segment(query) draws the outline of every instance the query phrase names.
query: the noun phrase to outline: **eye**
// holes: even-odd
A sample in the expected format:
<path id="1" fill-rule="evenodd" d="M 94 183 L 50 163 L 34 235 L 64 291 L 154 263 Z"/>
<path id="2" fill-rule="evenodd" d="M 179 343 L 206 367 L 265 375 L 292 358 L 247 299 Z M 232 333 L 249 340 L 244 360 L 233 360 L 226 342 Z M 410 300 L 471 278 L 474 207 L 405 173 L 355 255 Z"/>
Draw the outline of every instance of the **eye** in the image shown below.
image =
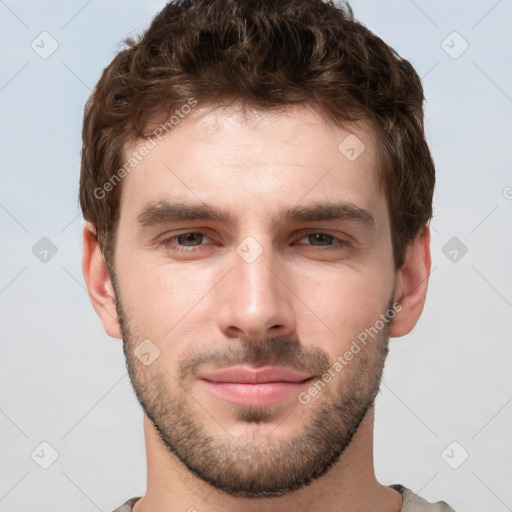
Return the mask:
<path id="1" fill-rule="evenodd" d="M 173 250 L 184 251 L 191 251 L 195 250 L 195 247 L 200 247 L 202 239 L 208 238 L 206 234 L 201 232 L 185 232 L 180 234 L 174 235 L 162 241 L 161 244 L 164 248 Z"/>
<path id="2" fill-rule="evenodd" d="M 348 241 L 344 240 L 327 233 L 317 232 L 311 232 L 300 238 L 295 241 L 300 242 L 306 239 L 313 243 L 305 244 L 310 245 L 314 247 L 324 247 L 328 249 L 333 248 L 341 248 L 350 244 Z"/>
<path id="3" fill-rule="evenodd" d="M 171 236 L 159 242 L 166 250 L 183 251 L 191 252 L 199 250 L 205 239 L 211 241 L 205 232 L 198 231 L 196 232 L 185 232 Z M 341 249 L 351 244 L 347 241 L 328 233 L 318 232 L 303 233 L 300 238 L 295 239 L 294 244 L 300 243 L 307 240 L 304 244 L 313 247 L 324 248 L 320 250 L 337 249 Z"/>

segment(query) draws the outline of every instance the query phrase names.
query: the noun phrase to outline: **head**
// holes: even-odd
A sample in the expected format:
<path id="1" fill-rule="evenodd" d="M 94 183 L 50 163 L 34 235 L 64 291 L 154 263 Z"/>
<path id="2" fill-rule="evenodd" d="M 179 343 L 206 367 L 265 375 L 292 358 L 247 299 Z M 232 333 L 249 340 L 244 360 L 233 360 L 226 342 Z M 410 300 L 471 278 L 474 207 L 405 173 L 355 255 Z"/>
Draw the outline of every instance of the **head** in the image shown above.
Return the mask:
<path id="1" fill-rule="evenodd" d="M 185 0 L 167 4 L 143 35 L 131 40 L 104 71 L 85 109 L 80 194 L 84 218 L 84 273 L 92 301 L 109 335 L 123 339 L 127 365 L 137 397 L 169 453 L 206 482 L 235 496 L 281 495 L 311 483 L 339 460 L 374 404 L 391 336 L 403 336 L 415 326 L 423 307 L 430 266 L 428 222 L 432 214 L 434 168 L 423 130 L 423 91 L 419 77 L 410 64 L 355 19 L 350 8 L 319 0 Z M 305 382 L 292 384 L 280 399 L 268 396 L 257 405 L 225 395 L 206 378 L 215 371 L 237 365 L 255 368 L 279 366 L 294 370 Z"/>

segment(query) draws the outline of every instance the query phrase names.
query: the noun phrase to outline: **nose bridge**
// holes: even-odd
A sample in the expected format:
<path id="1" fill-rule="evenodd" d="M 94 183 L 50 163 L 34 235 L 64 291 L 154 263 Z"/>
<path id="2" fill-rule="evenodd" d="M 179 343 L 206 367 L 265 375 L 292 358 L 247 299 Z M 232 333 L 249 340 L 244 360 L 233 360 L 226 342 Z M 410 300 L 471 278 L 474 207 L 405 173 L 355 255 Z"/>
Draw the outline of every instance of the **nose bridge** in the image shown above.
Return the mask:
<path id="1" fill-rule="evenodd" d="M 268 335 L 284 335 L 295 330 L 292 300 L 293 296 L 287 288 L 278 274 L 284 274 L 279 255 L 274 251 L 270 237 L 268 232 L 259 236 L 247 236 L 236 248 L 232 255 L 231 263 L 232 269 L 228 276 L 229 282 L 222 287 L 222 292 L 220 318 L 221 328 L 234 334 L 261 341 Z"/>

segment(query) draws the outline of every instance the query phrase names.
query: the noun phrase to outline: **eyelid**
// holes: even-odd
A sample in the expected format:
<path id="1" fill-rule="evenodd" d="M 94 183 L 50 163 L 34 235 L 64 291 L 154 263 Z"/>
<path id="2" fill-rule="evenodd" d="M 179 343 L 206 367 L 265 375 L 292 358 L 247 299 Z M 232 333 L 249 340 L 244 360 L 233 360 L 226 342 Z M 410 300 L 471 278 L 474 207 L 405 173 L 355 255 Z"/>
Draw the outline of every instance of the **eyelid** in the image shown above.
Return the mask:
<path id="1" fill-rule="evenodd" d="M 299 236 L 295 237 L 293 241 L 294 243 L 303 239 L 311 235 L 319 234 L 328 236 L 334 239 L 335 243 L 332 245 L 323 246 L 326 248 L 335 248 L 340 245 L 349 245 L 351 242 L 347 238 L 351 239 L 351 237 L 345 234 L 345 239 L 341 234 L 337 234 L 329 231 L 324 231 L 320 229 L 306 229 Z M 313 247 L 317 247 L 310 244 L 306 244 Z"/>
<path id="2" fill-rule="evenodd" d="M 321 246 L 316 246 L 312 244 L 303 244 L 320 250 L 337 249 L 350 245 L 351 241 L 338 235 L 344 235 L 348 238 L 351 239 L 350 235 L 342 234 L 336 234 L 330 231 L 317 228 L 304 228 L 293 238 L 292 243 L 294 244 L 307 237 L 312 235 L 319 234 L 325 235 L 333 238 L 334 242 L 332 245 Z M 158 243 L 165 248 L 172 248 L 177 251 L 193 252 L 198 250 L 206 244 L 202 243 L 196 246 L 182 246 L 176 243 L 176 238 L 182 235 L 191 234 L 196 234 L 208 238 L 214 238 L 209 236 L 208 230 L 199 228 L 197 229 L 190 229 L 177 232 L 173 232 L 172 234 L 163 235 Z"/>
<path id="3" fill-rule="evenodd" d="M 294 238 L 297 238 L 297 236 L 306 236 L 312 234 L 323 234 L 331 236 L 335 238 L 339 238 L 343 237 L 348 238 L 353 238 L 347 233 L 338 231 L 333 228 L 326 227 L 322 228 L 312 226 L 314 227 L 310 227 L 299 229 L 294 234 Z"/>
<path id="4" fill-rule="evenodd" d="M 158 244 L 166 248 L 170 247 L 175 242 L 177 237 L 188 234 L 196 234 L 204 236 L 202 237 L 210 238 L 206 230 L 200 229 L 189 229 L 179 232 L 170 234 L 162 235 L 161 239 L 159 240 Z M 181 246 L 177 244 L 175 246 L 177 251 L 192 251 L 196 250 L 205 244 L 201 244 L 196 246 Z"/>

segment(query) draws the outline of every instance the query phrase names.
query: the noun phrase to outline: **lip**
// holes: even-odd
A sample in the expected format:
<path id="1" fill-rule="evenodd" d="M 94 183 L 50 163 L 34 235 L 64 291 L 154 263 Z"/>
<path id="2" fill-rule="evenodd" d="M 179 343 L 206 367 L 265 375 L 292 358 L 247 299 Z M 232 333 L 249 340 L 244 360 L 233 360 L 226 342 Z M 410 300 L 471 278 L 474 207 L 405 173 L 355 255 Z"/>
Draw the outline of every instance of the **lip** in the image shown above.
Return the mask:
<path id="1" fill-rule="evenodd" d="M 276 382 L 302 382 L 312 376 L 298 372 L 289 368 L 274 366 L 270 366 L 259 368 L 253 368 L 246 366 L 237 366 L 202 374 L 199 378 L 212 382 L 258 384 Z"/>
<path id="2" fill-rule="evenodd" d="M 299 393 L 301 389 L 307 386 L 313 377 L 288 368 L 272 366 L 255 369 L 245 366 L 238 366 L 202 374 L 198 378 L 205 383 L 209 391 L 221 398 L 235 404 L 249 406 L 259 406 L 270 405 L 281 401 Z"/>

